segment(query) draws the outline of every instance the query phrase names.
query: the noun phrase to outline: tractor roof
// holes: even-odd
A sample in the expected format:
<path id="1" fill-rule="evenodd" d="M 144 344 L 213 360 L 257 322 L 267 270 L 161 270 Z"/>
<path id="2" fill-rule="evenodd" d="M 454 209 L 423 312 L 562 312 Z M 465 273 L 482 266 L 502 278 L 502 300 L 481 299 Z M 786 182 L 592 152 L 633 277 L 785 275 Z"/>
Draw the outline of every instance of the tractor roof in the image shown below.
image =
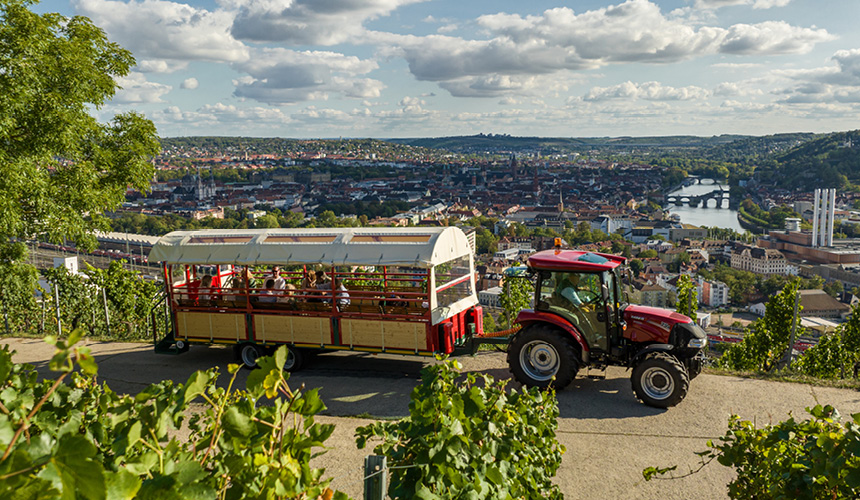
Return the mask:
<path id="1" fill-rule="evenodd" d="M 600 272 L 613 269 L 624 263 L 626 258 L 610 254 L 572 250 L 546 250 L 531 255 L 528 260 L 529 267 L 536 269 L 581 272 Z"/>

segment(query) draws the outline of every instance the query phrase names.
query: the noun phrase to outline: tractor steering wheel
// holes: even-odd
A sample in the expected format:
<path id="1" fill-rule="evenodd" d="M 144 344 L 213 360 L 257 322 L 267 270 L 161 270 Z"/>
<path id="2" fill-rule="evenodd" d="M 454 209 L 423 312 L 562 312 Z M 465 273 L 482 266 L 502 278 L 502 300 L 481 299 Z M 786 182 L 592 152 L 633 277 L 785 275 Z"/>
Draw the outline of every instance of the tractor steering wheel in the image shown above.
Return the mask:
<path id="1" fill-rule="evenodd" d="M 581 301 L 586 305 L 591 305 L 596 303 L 600 300 L 600 295 L 590 290 L 577 290 L 577 294 Z"/>

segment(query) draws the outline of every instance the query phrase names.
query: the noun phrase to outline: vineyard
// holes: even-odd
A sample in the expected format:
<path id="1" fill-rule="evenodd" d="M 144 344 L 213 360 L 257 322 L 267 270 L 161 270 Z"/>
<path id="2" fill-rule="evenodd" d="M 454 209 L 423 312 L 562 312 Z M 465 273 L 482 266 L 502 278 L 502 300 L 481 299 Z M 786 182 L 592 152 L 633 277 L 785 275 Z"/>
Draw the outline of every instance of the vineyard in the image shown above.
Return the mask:
<path id="1" fill-rule="evenodd" d="M 28 264 L 10 264 L 2 266 L 3 292 L 0 296 L 0 309 L 3 315 L 5 335 L 32 336 L 60 335 L 79 328 L 98 338 L 117 340 L 130 340 L 151 339 L 153 329 L 165 331 L 161 287 L 156 282 L 144 280 L 138 272 L 126 269 L 124 261 L 112 261 L 105 270 L 88 266 L 79 274 L 73 274 L 63 267 L 44 270 L 41 278 L 36 268 Z"/>

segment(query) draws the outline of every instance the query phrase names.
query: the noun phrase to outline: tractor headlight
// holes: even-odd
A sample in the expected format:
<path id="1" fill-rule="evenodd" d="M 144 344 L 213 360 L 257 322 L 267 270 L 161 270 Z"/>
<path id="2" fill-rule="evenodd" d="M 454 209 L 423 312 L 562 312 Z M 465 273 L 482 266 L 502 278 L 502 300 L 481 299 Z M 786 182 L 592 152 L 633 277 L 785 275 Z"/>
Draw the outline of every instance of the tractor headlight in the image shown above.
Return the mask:
<path id="1" fill-rule="evenodd" d="M 696 348 L 700 349 L 706 347 L 709 339 L 705 338 L 694 338 L 689 341 L 687 347 L 692 348 Z"/>

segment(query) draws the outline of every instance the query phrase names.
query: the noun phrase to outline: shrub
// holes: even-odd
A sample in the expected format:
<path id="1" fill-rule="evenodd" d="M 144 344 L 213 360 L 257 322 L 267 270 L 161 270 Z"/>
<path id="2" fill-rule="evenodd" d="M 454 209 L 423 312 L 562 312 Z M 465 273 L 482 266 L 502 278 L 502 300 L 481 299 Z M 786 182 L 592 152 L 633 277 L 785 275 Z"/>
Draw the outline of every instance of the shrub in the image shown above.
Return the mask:
<path id="1" fill-rule="evenodd" d="M 550 482 L 560 465 L 564 448 L 556 439 L 558 408 L 553 391 L 541 392 L 538 388 L 506 391 L 506 383 L 485 375 L 466 374 L 465 380 L 458 382 L 461 366 L 456 360 L 450 360 L 425 368 L 422 373 L 422 384 L 412 392 L 409 417 L 397 422 L 378 422 L 356 430 L 358 448 L 364 448 L 369 439 L 377 438 L 383 441 L 374 448 L 374 453 L 386 456 L 393 470 L 388 493 L 391 498 L 452 499 L 563 498 L 559 488 Z"/>
<path id="2" fill-rule="evenodd" d="M 314 416 L 324 408 L 315 390 L 304 392 L 290 390 L 282 368 L 288 351 L 282 346 L 273 356 L 257 360 L 262 368 L 249 375 L 246 391 L 232 390 L 239 365 L 230 365 L 232 377 L 226 388 L 216 386 L 218 373 L 216 369 L 194 373 L 185 385 L 163 380 L 134 396 L 121 396 L 95 381 L 97 367 L 87 348 L 74 347 L 81 334 L 77 329 L 66 342 L 53 340 L 58 349 L 49 366 L 62 374 L 55 380 L 38 381 L 33 366 L 13 363 L 8 346 L 0 351 L 0 448 L 0 497 L 21 499 L 54 498 L 118 499 L 145 498 L 195 499 L 200 498 L 324 498 L 346 499 L 345 495 L 329 490 L 322 470 L 309 468 L 312 448 L 321 447 L 333 431 L 333 426 L 314 423 Z M 203 410 L 186 419 L 191 403 L 202 400 Z M 176 434 L 184 424 L 190 432 L 189 440 L 178 440 Z M 271 399 L 266 406 L 258 405 L 265 397 Z"/>
<path id="3" fill-rule="evenodd" d="M 698 454 L 703 457 L 702 467 L 715 459 L 723 466 L 735 468 L 736 478 L 728 484 L 728 496 L 733 499 L 768 499 L 819 500 L 854 499 L 860 497 L 860 413 L 853 415 L 851 421 L 842 423 L 834 407 L 818 405 L 808 411 L 813 418 L 798 422 L 794 418 L 758 429 L 752 422 L 742 420 L 734 414 L 730 419 L 728 431 L 718 444 L 708 441 L 709 450 Z M 659 469 L 652 467 L 642 471 L 647 481 L 676 468 Z"/>

